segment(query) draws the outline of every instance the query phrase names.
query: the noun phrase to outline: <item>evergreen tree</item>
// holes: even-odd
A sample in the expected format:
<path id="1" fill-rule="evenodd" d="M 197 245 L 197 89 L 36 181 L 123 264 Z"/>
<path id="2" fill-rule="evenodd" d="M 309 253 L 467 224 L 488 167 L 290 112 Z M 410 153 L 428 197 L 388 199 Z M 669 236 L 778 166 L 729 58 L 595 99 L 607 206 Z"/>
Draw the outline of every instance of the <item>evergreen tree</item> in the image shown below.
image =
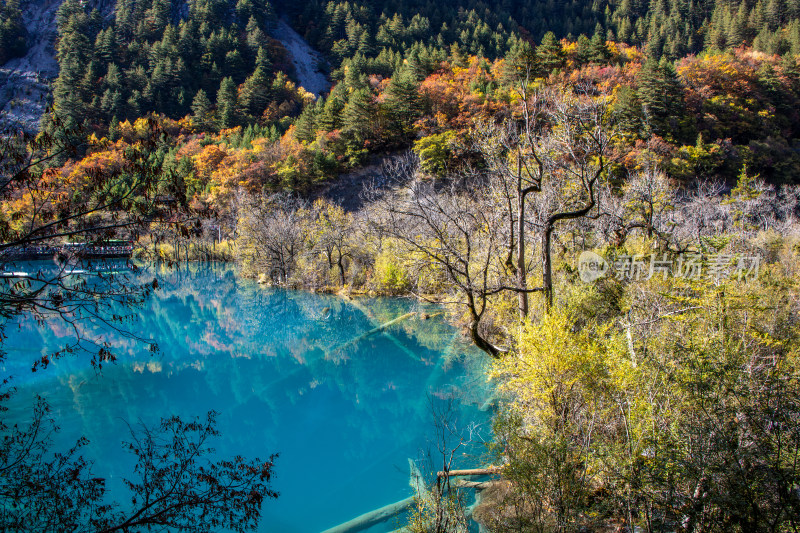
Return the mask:
<path id="1" fill-rule="evenodd" d="M 220 87 L 217 93 L 216 107 L 217 115 L 217 123 L 220 128 L 230 128 L 236 125 L 238 121 L 237 110 L 237 89 L 232 77 L 224 77 L 220 84 Z"/>
<path id="2" fill-rule="evenodd" d="M 249 76 L 242 86 L 239 103 L 244 113 L 257 118 L 261 115 L 269 102 L 270 96 L 269 92 L 270 88 L 270 79 L 264 67 L 258 66 L 250 77 Z"/>
<path id="3" fill-rule="evenodd" d="M 325 131 L 333 131 L 341 127 L 341 114 L 346 102 L 346 97 L 344 85 L 340 83 L 335 86 L 324 102 L 324 106 L 322 111 L 319 115 L 317 121 L 318 128 Z"/>
<path id="4" fill-rule="evenodd" d="M 673 64 L 664 58 L 659 62 L 649 58 L 643 66 L 638 79 L 638 96 L 641 101 L 646 121 L 655 134 L 668 138 L 674 138 L 680 118 L 683 116 L 684 102 L 682 88 Z"/>
<path id="5" fill-rule="evenodd" d="M 23 56 L 27 50 L 26 38 L 27 34 L 22 17 L 22 13 L 19 7 L 18 0 L 0 0 L 0 65 L 4 64 L 11 58 Z"/>
<path id="6" fill-rule="evenodd" d="M 421 109 L 417 78 L 410 68 L 403 68 L 396 72 L 389 82 L 385 92 L 385 105 L 398 131 L 407 134 L 413 131 L 414 121 L 419 117 Z"/>
<path id="7" fill-rule="evenodd" d="M 592 54 L 592 44 L 589 38 L 582 34 L 581 34 L 578 39 L 576 44 L 575 61 L 577 65 L 582 65 L 587 64 L 591 60 Z"/>
<path id="8" fill-rule="evenodd" d="M 503 75 L 506 82 L 514 84 L 521 80 L 525 80 L 536 76 L 538 67 L 536 52 L 533 46 L 527 41 L 521 40 L 517 40 L 513 45 L 505 57 L 505 68 Z"/>
<path id="9" fill-rule="evenodd" d="M 191 109 L 193 114 L 193 121 L 202 129 L 209 129 L 213 124 L 213 116 L 212 118 L 213 109 L 212 104 L 205 92 L 201 88 L 196 94 L 191 105 Z"/>
<path id="10" fill-rule="evenodd" d="M 589 45 L 589 60 L 594 63 L 599 64 L 603 64 L 610 58 L 610 52 L 606 43 L 605 31 L 598 25 Z"/>
<path id="11" fill-rule="evenodd" d="M 87 79 L 87 73 L 90 77 L 95 69 L 89 69 L 93 57 L 89 37 L 91 33 L 90 19 L 79 0 L 64 0 L 57 13 L 57 18 L 60 37 L 56 53 L 60 68 L 59 75 L 53 85 L 54 110 L 63 117 L 68 117 L 77 123 L 81 123 L 89 110 L 86 100 L 89 96 L 86 92 L 94 87 L 94 79 Z"/>
<path id="12" fill-rule="evenodd" d="M 257 53 L 255 64 L 256 68 L 261 68 L 266 73 L 270 73 L 272 70 L 272 64 L 266 51 L 264 47 L 259 47 Z"/>
<path id="13" fill-rule="evenodd" d="M 315 127 L 314 129 L 316 106 L 308 105 L 304 109 L 300 116 L 295 120 L 295 137 L 298 141 L 309 143 L 314 141 L 315 137 Z"/>
<path id="14" fill-rule="evenodd" d="M 561 68 L 563 65 L 564 57 L 563 50 L 555 35 L 552 31 L 548 31 L 544 36 L 541 43 L 536 49 L 536 54 L 540 64 L 545 73 L 549 73 L 554 69 Z"/>
<path id="15" fill-rule="evenodd" d="M 350 95 L 342 112 L 342 133 L 352 151 L 360 151 L 364 146 L 364 142 L 371 137 L 372 129 L 371 124 L 374 114 L 372 102 L 374 98 L 368 89 L 363 88 L 353 91 Z"/>

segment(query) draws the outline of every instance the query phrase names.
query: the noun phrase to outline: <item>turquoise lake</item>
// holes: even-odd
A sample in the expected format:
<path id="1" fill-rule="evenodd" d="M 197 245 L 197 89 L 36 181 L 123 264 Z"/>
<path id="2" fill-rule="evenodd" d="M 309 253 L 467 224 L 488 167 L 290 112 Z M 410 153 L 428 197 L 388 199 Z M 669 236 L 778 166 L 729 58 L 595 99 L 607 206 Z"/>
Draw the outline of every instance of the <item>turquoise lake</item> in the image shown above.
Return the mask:
<path id="1" fill-rule="evenodd" d="M 260 532 L 315 533 L 411 495 L 408 458 L 419 459 L 428 449 L 435 454 L 434 427 L 431 405 L 453 399 L 459 424 L 479 423 L 478 438 L 455 459 L 453 467 L 478 467 L 486 447 L 479 441 L 491 438 L 490 413 L 479 409 L 486 401 L 485 357 L 467 342 L 435 306 L 405 299 L 341 297 L 267 288 L 235 277 L 232 267 L 212 264 L 145 274 L 158 277 L 160 286 L 128 327 L 138 335 L 156 342 L 161 351 L 151 355 L 143 343 L 125 338 L 94 322 L 80 326 L 88 336 L 109 340 L 119 361 L 104 366 L 99 374 L 90 367 L 87 354 L 73 354 L 31 374 L 31 362 L 67 343 L 75 333 L 57 320 L 43 326 L 28 322 L 6 324 L 4 376 L 13 375 L 18 391 L 11 403 L 10 420 L 26 420 L 35 394 L 45 396 L 61 429 L 58 445 L 73 443 L 82 435 L 90 439 L 82 454 L 94 461 L 93 474 L 106 478 L 114 497 L 125 500 L 120 480 L 130 472 L 132 461 L 120 444 L 128 434 L 128 424 L 153 424 L 166 415 L 201 416 L 216 409 L 221 437 L 213 444 L 218 453 L 264 457 L 279 452 L 272 487 L 280 493 L 279 499 L 264 501 Z M 365 332 L 411 312 L 416 314 L 382 331 L 360 339 Z M 392 531 L 401 524 L 391 521 L 369 531 Z"/>

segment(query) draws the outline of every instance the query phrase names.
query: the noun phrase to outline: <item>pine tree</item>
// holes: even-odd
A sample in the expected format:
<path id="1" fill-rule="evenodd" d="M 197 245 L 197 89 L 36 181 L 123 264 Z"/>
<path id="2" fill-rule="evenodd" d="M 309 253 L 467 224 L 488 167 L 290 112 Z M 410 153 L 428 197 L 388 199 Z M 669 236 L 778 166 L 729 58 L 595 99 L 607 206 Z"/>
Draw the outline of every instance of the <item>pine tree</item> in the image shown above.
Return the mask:
<path id="1" fill-rule="evenodd" d="M 262 68 L 265 73 L 270 73 L 272 70 L 272 63 L 264 47 L 259 47 L 257 52 L 255 64 L 256 68 Z"/>
<path id="2" fill-rule="evenodd" d="M 589 59 L 592 63 L 603 64 L 609 59 L 610 55 L 606 42 L 605 32 L 602 27 L 598 25 L 590 42 L 589 51 Z"/>
<path id="3" fill-rule="evenodd" d="M 295 120 L 295 138 L 299 141 L 309 143 L 313 142 L 315 138 L 315 131 L 314 127 L 316 106 L 307 105 L 299 117 Z"/>
<path id="4" fill-rule="evenodd" d="M 575 59 L 576 64 L 580 66 L 588 63 L 592 55 L 592 47 L 591 40 L 583 34 L 581 34 L 578 39 L 576 44 Z"/>
<path id="5" fill-rule="evenodd" d="M 0 0 L 0 65 L 2 65 L 11 58 L 23 56 L 27 50 L 27 46 L 26 41 L 27 33 L 20 8 L 17 0 L 10 0 L 6 1 Z"/>
<path id="6" fill-rule="evenodd" d="M 191 107 L 193 115 L 193 121 L 202 129 L 209 129 L 213 124 L 212 115 L 213 109 L 212 104 L 205 92 L 201 88 L 195 95 Z"/>
<path id="7" fill-rule="evenodd" d="M 516 83 L 520 80 L 524 80 L 536 76 L 538 65 L 536 52 L 533 46 L 527 41 L 521 40 L 517 40 L 513 45 L 505 57 L 505 68 L 503 75 L 505 81 L 512 84 Z"/>
<path id="8" fill-rule="evenodd" d="M 85 90 L 91 89 L 94 80 L 87 80 L 86 76 L 90 66 L 92 57 L 90 42 L 87 36 L 90 34 L 89 18 L 78 0 L 65 0 L 57 12 L 57 18 L 60 36 L 56 53 L 60 68 L 59 75 L 54 84 L 53 88 L 54 108 L 61 116 L 73 119 L 76 123 L 80 123 L 85 115 L 88 107 L 85 101 L 87 95 Z"/>
<path id="9" fill-rule="evenodd" d="M 333 131 L 341 127 L 341 113 L 345 104 L 343 84 L 337 84 L 324 102 L 323 111 L 318 115 L 317 122 L 318 129 L 326 131 Z"/>
<path id="10" fill-rule="evenodd" d="M 217 93 L 217 101 L 216 105 L 217 111 L 217 123 L 220 128 L 230 128 L 236 125 L 237 121 L 237 92 L 235 83 L 231 77 L 224 77 L 220 84 L 220 87 Z"/>
<path id="11" fill-rule="evenodd" d="M 544 72 L 548 73 L 555 69 L 563 67 L 563 50 L 555 35 L 552 31 L 548 31 L 544 36 L 541 43 L 536 49 L 536 54 Z"/>
<path id="12" fill-rule="evenodd" d="M 421 111 L 420 98 L 418 91 L 418 83 L 413 71 L 409 68 L 403 68 L 396 72 L 389 82 L 385 92 L 385 104 L 389 113 L 393 120 L 396 130 L 404 135 L 408 134 L 413 131 L 414 121 L 418 118 Z"/>
<path id="13" fill-rule="evenodd" d="M 268 75 L 264 68 L 258 66 L 250 77 L 249 76 L 242 86 L 239 103 L 244 113 L 254 117 L 260 117 L 270 100 L 270 80 Z"/>
<path id="14" fill-rule="evenodd" d="M 642 103 L 645 117 L 654 134 L 673 139 L 677 128 L 679 119 L 683 116 L 684 104 L 683 91 L 673 64 L 665 59 L 658 62 L 652 59 L 648 59 L 643 66 L 638 79 L 638 96 Z"/>
<path id="15" fill-rule="evenodd" d="M 371 121 L 374 113 L 372 103 L 373 97 L 369 90 L 364 88 L 356 90 L 351 93 L 345 106 L 342 112 L 342 133 L 351 147 L 359 149 L 363 147 L 365 141 L 371 137 Z"/>

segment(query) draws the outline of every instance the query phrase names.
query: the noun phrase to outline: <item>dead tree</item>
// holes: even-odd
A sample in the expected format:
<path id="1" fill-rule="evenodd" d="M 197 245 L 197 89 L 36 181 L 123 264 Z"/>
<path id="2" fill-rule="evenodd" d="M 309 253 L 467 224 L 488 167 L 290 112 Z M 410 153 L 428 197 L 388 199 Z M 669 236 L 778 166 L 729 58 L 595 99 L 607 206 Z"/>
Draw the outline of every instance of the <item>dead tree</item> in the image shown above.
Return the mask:
<path id="1" fill-rule="evenodd" d="M 536 92 L 529 99 L 526 79 L 520 87 L 522 117 L 520 121 L 510 119 L 501 124 L 490 123 L 479 125 L 475 132 L 476 146 L 489 166 L 492 188 L 500 207 L 506 211 L 508 234 L 508 253 L 504 263 L 516 277 L 516 287 L 518 294 L 518 308 L 521 321 L 527 317 L 529 310 L 526 253 L 526 202 L 528 194 L 541 192 L 543 182 L 547 173 L 546 165 L 551 162 L 547 155 L 550 141 L 549 128 L 550 108 L 554 100 L 554 92 Z"/>
<path id="2" fill-rule="evenodd" d="M 551 240 L 558 223 L 588 216 L 597 203 L 597 184 L 606 172 L 613 130 L 606 96 L 593 94 L 591 87 L 585 86 L 558 91 L 552 89 L 529 94 L 524 82 L 519 90 L 522 101 L 519 120 L 509 119 L 506 123 L 480 127 L 477 131 L 478 146 L 489 166 L 499 209 L 505 212 L 506 226 L 511 228 L 506 263 L 516 274 L 516 290 L 519 294 L 519 315 L 524 320 L 528 312 L 527 293 L 539 291 L 543 292 L 546 309 L 552 306 L 553 294 Z M 530 290 L 527 283 L 526 234 L 532 225 L 539 232 L 541 245 L 542 286 Z M 533 220 L 529 216 L 526 197 L 535 192 Z"/>
<path id="3" fill-rule="evenodd" d="M 409 187 L 384 195 L 375 205 L 373 223 L 383 235 L 394 239 L 403 246 L 409 259 L 409 267 L 420 278 L 430 277 L 442 279 L 454 287 L 457 297 L 456 303 L 466 308 L 469 318 L 467 326 L 474 345 L 496 358 L 504 351 L 491 342 L 481 328 L 481 322 L 487 312 L 490 298 L 511 287 L 503 283 L 504 273 L 500 262 L 499 219 L 482 187 L 467 183 L 449 182 L 438 184 L 428 181 L 417 181 Z"/>

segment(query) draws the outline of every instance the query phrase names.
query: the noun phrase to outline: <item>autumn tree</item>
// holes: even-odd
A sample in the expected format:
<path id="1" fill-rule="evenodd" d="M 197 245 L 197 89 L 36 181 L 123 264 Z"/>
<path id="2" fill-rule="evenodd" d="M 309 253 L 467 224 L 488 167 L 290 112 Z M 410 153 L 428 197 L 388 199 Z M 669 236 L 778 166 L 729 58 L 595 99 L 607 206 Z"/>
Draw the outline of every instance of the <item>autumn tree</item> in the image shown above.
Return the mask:
<path id="1" fill-rule="evenodd" d="M 311 221 L 307 238 L 313 252 L 324 255 L 329 270 L 337 267 L 339 275 L 339 282 L 343 287 L 346 283 L 346 262 L 352 259 L 354 222 L 353 217 L 350 213 L 346 213 L 342 207 L 320 198 L 311 207 Z"/>
<path id="2" fill-rule="evenodd" d="M 248 273 L 256 275 L 260 274 L 273 283 L 281 285 L 289 284 L 294 273 L 297 261 L 303 249 L 303 233 L 304 221 L 307 213 L 302 201 L 287 195 L 276 194 L 271 196 L 249 198 L 241 194 L 239 200 L 239 218 L 237 224 L 239 259 Z"/>
<path id="3" fill-rule="evenodd" d="M 79 132 L 62 127 L 60 135 L 43 133 L 32 139 L 22 135 L 3 138 L 0 156 L 0 190 L 4 207 L 0 225 L 0 259 L 4 270 L 13 270 L 13 266 L 29 248 L 47 246 L 57 247 L 67 241 L 84 240 L 87 244 L 101 243 L 110 239 L 123 239 L 134 243 L 149 223 L 166 219 L 180 225 L 179 205 L 171 202 L 167 197 L 175 191 L 174 175 L 162 172 L 160 163 L 149 156 L 164 142 L 157 122 L 142 119 L 140 141 L 134 146 L 117 145 L 102 141 L 79 145 L 72 142 Z M 118 302 L 129 308 L 142 301 L 153 289 L 151 282 L 136 282 L 124 274 L 75 282 L 65 279 L 65 272 L 79 266 L 86 261 L 79 246 L 61 252 L 62 259 L 54 270 L 43 269 L 20 278 L 4 278 L 0 284 L 0 311 L 5 318 L 27 315 L 40 320 L 54 316 L 75 323 L 92 318 L 121 323 L 128 320 L 129 316 L 113 314 L 108 310 Z M 90 153 L 80 162 L 60 169 L 48 168 L 47 164 L 88 149 Z M 108 349 L 98 346 L 92 362 L 100 364 L 113 357 Z M 50 356 L 45 356 L 36 364 L 47 364 Z M 85 340 L 80 337 L 75 341 L 79 346 Z"/>

